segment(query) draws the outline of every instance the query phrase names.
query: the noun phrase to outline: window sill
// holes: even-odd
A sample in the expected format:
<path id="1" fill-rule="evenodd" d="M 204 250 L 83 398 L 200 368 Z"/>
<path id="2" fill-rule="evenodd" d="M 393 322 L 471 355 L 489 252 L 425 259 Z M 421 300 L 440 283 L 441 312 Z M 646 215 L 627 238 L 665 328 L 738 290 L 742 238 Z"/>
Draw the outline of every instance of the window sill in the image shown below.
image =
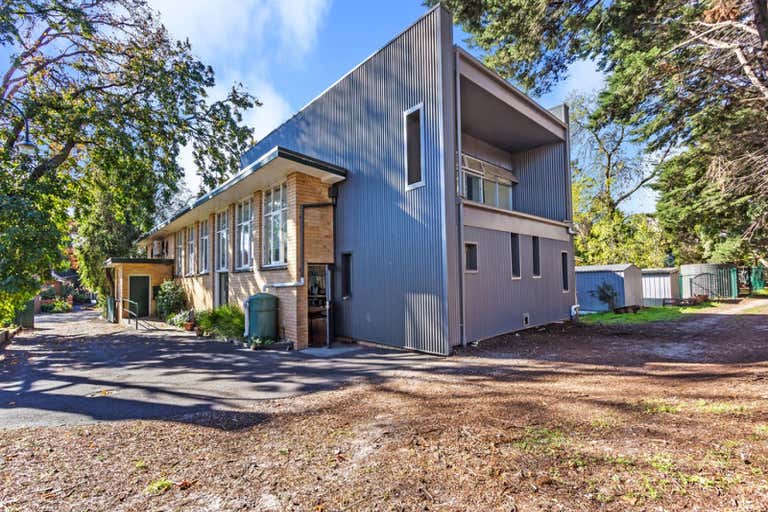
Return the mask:
<path id="1" fill-rule="evenodd" d="M 406 185 L 405 190 L 408 191 L 414 190 L 425 186 L 426 184 L 424 181 L 422 181 L 408 185 Z"/>
<path id="2" fill-rule="evenodd" d="M 534 275 L 530 277 L 532 277 L 532 279 L 540 279 L 543 277 L 540 275 Z"/>
<path id="3" fill-rule="evenodd" d="M 284 265 L 273 265 L 263 266 L 259 267 L 259 271 L 265 272 L 272 271 L 283 271 L 288 269 L 288 265 L 286 264 Z"/>
<path id="4" fill-rule="evenodd" d="M 203 272 L 198 272 L 197 275 L 200 276 L 204 276 L 209 274 L 209 271 L 201 271 Z"/>
<path id="5" fill-rule="evenodd" d="M 475 274 L 479 273 L 479 271 L 477 270 L 469 270 L 465 269 L 464 273 Z"/>
<path id="6" fill-rule="evenodd" d="M 513 276 L 511 279 L 511 280 L 516 281 L 521 281 L 522 279 L 522 277 L 520 276 Z"/>
<path id="7" fill-rule="evenodd" d="M 249 267 L 245 267 L 241 268 L 238 268 L 234 270 L 233 269 L 233 273 L 244 273 L 253 272 L 254 270 L 253 268 Z"/>

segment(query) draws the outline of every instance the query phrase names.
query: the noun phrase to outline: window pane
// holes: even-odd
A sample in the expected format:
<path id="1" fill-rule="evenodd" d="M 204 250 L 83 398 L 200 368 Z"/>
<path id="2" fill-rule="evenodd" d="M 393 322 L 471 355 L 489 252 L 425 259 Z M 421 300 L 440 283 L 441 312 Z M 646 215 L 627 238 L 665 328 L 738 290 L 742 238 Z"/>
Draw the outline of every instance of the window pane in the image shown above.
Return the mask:
<path id="1" fill-rule="evenodd" d="M 532 272 L 534 276 L 541 276 L 540 259 L 540 254 L 539 237 L 535 236 L 532 239 Z"/>
<path id="2" fill-rule="evenodd" d="M 284 183 L 281 187 L 281 200 L 280 204 L 282 208 L 287 208 L 287 188 L 285 184 Z"/>
<path id="3" fill-rule="evenodd" d="M 421 156 L 421 110 L 417 110 L 406 115 L 406 129 L 407 181 L 408 185 L 413 185 L 422 181 Z"/>
<path id="4" fill-rule="evenodd" d="M 281 233 L 280 228 L 280 214 L 276 214 L 272 216 L 272 252 L 271 261 L 274 263 L 280 263 L 280 252 L 281 242 L 280 237 Z"/>
<path id="5" fill-rule="evenodd" d="M 488 205 L 496 206 L 496 183 L 497 182 L 485 179 L 483 181 L 483 193 L 484 203 Z"/>
<path id="6" fill-rule="evenodd" d="M 465 189 L 466 198 L 472 201 L 481 202 L 482 198 L 481 191 L 481 178 L 473 174 L 465 173 Z"/>
<path id="7" fill-rule="evenodd" d="M 520 250 L 519 235 L 515 233 L 511 233 L 511 254 L 512 276 L 518 279 L 521 275 L 520 270 Z"/>
<path id="8" fill-rule="evenodd" d="M 352 255 L 349 253 L 343 253 L 342 256 L 342 281 L 341 285 L 342 291 L 342 297 L 345 298 L 351 297 L 351 263 Z"/>
<path id="9" fill-rule="evenodd" d="M 561 252 L 561 260 L 562 282 L 562 289 L 565 291 L 569 291 L 568 262 L 568 254 L 565 252 Z"/>
<path id="10" fill-rule="evenodd" d="M 498 207 L 509 210 L 513 209 L 512 208 L 512 197 L 511 199 L 512 188 L 510 184 L 499 183 L 498 186 Z"/>
<path id="11" fill-rule="evenodd" d="M 465 269 L 468 271 L 478 271 L 477 250 L 477 244 L 465 244 Z"/>

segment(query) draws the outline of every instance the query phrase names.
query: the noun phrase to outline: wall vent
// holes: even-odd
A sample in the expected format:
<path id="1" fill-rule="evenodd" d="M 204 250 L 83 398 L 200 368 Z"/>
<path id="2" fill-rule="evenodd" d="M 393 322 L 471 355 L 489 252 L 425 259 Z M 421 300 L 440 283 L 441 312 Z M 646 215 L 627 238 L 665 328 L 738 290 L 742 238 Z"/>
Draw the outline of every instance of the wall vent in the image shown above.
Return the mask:
<path id="1" fill-rule="evenodd" d="M 522 321 L 523 327 L 528 327 L 530 324 L 530 314 L 528 313 L 524 313 L 523 316 Z"/>

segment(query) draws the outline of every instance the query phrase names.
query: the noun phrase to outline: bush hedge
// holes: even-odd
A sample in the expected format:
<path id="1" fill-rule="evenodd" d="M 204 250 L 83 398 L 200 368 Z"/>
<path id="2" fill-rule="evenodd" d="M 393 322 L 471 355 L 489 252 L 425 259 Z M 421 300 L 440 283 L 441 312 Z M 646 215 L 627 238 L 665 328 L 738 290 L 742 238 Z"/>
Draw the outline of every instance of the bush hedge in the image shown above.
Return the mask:
<path id="1" fill-rule="evenodd" d="M 196 323 L 198 328 L 205 332 L 214 334 L 227 339 L 242 339 L 244 334 L 245 322 L 244 313 L 238 306 L 228 304 L 216 308 L 212 310 L 203 311 L 196 313 Z"/>
<path id="2" fill-rule="evenodd" d="M 186 295 L 182 287 L 174 281 L 166 280 L 160 286 L 156 299 L 158 316 L 162 319 L 167 321 L 170 316 L 185 310 L 187 303 Z"/>

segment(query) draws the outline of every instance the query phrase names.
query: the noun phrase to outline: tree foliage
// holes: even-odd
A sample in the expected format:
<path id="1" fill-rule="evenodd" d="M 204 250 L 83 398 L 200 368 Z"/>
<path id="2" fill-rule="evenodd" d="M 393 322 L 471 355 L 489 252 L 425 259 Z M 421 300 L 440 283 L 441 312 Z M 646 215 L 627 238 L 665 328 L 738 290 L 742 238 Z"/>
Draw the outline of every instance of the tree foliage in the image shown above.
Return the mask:
<path id="1" fill-rule="evenodd" d="M 143 0 L 80 0 L 66 3 L 41 0 L 8 0 L 0 8 L 0 41 L 10 54 L 6 69 L 0 68 L 0 97 L 21 107 L 29 119 L 31 135 L 39 151 L 29 158 L 15 150 L 25 126 L 22 116 L 5 103 L 0 104 L 0 162 L 4 169 L 15 169 L 14 181 L 1 183 L 0 200 L 41 213 L 41 219 L 70 212 L 75 224 L 44 222 L 47 243 L 17 237 L 18 249 L 26 258 L 2 261 L 2 267 L 23 278 L 28 293 L 36 280 L 45 275 L 44 268 L 58 258 L 58 247 L 72 227 L 77 234 L 76 241 L 86 282 L 101 288 L 99 273 L 106 256 L 125 256 L 130 247 L 127 240 L 150 227 L 153 215 L 175 192 L 183 171 L 176 160 L 182 146 L 191 145 L 204 187 L 213 187 L 239 168 L 239 155 L 251 144 L 252 130 L 242 124 L 242 112 L 259 103 L 237 83 L 222 101 L 209 101 L 208 90 L 215 85 L 214 71 L 193 56 L 188 42 L 173 41 Z M 3 225 L 3 238 L 11 237 L 8 226 Z M 54 196 L 59 203 L 46 201 Z"/>
<path id="2" fill-rule="evenodd" d="M 548 91 L 566 75 L 569 65 L 579 59 L 593 59 L 607 76 L 607 86 L 599 96 L 599 107 L 593 115 L 593 121 L 619 123 L 631 129 L 632 138 L 647 145 L 648 152 L 665 152 L 672 148 L 693 152 L 704 172 L 699 174 L 702 190 L 715 191 L 703 182 L 715 182 L 719 196 L 729 201 L 750 201 L 751 220 L 741 233 L 727 233 L 727 237 L 744 236 L 754 248 L 757 236 L 768 222 L 768 131 L 764 128 L 768 119 L 768 8 L 764 0 L 577 0 L 566 2 L 559 0 L 449 0 L 445 2 L 471 37 L 474 44 L 486 54 L 486 61 L 500 73 L 530 91 L 538 94 Z M 720 220 L 712 210 L 703 210 L 700 215 L 713 215 L 708 224 L 716 225 Z M 722 229 L 734 227 L 728 218 L 723 218 Z"/>

